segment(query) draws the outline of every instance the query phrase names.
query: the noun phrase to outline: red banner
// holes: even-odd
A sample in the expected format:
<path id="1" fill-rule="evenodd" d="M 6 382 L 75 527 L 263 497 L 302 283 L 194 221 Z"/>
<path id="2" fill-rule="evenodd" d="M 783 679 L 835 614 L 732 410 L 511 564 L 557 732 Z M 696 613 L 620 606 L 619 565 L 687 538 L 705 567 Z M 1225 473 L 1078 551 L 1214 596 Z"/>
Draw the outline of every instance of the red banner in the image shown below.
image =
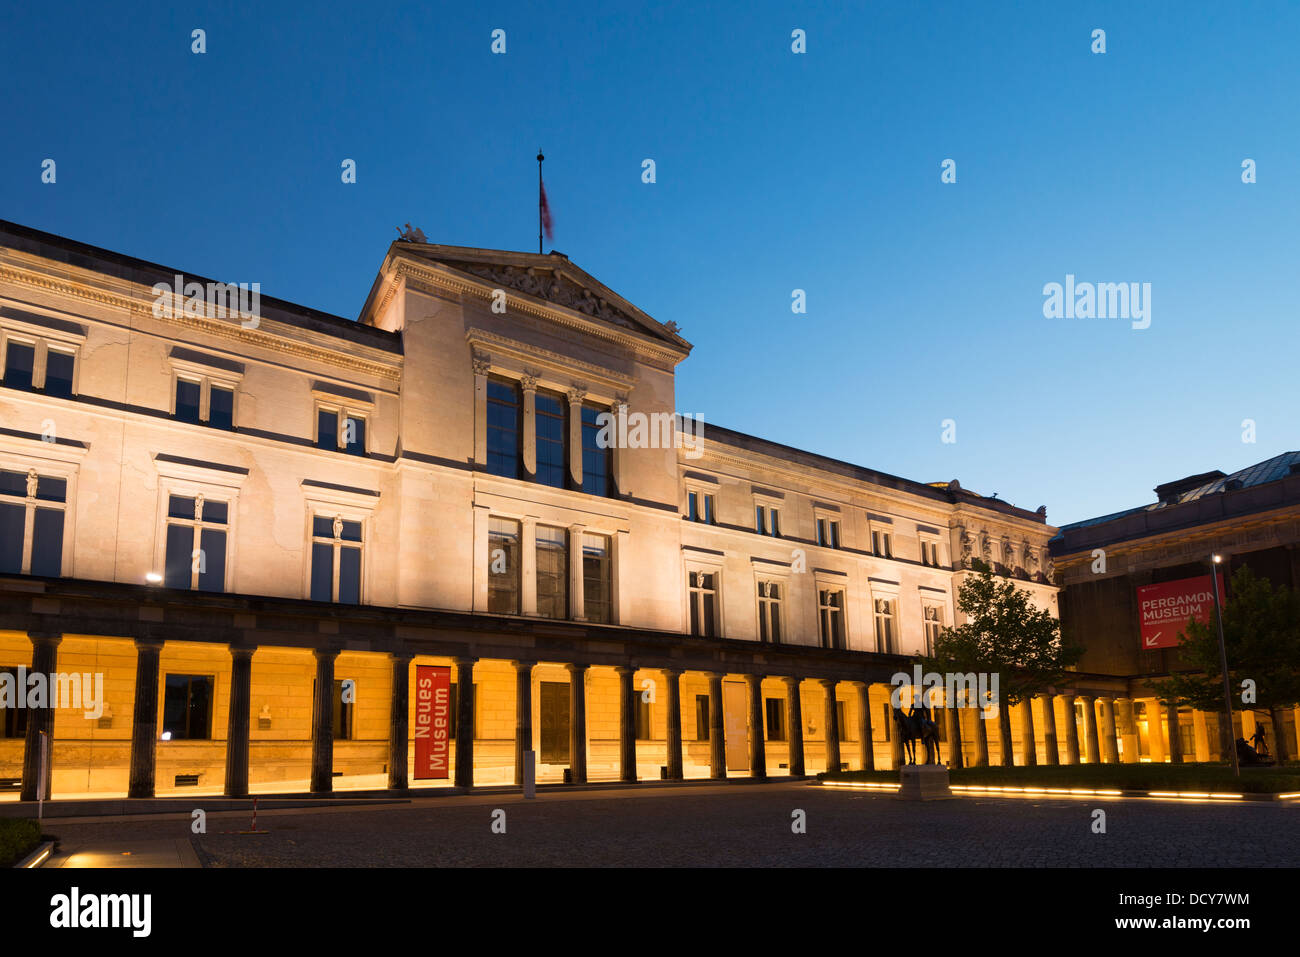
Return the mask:
<path id="1" fill-rule="evenodd" d="M 416 780 L 447 779 L 449 774 L 450 682 L 450 667 L 416 665 L 415 762 L 414 776 Z"/>
<path id="2" fill-rule="evenodd" d="M 1179 633 L 1185 630 L 1190 619 L 1209 625 L 1214 609 L 1214 586 L 1209 575 L 1138 587 L 1137 592 L 1142 649 L 1150 650 L 1177 646 Z M 1220 601 L 1224 600 L 1223 574 L 1217 573 Z"/>

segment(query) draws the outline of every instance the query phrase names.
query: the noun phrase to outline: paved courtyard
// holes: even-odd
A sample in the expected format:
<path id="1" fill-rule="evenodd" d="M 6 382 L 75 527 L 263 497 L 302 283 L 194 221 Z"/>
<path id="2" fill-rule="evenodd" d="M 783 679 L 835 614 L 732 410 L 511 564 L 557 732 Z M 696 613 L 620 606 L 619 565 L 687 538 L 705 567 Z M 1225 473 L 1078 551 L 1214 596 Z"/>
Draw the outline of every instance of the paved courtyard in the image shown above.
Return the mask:
<path id="1" fill-rule="evenodd" d="M 261 812 L 257 822 L 264 834 L 239 834 L 250 826 L 247 814 L 209 814 L 207 833 L 191 839 L 199 863 L 209 867 L 488 866 L 920 866 L 1255 867 L 1300 865 L 1300 806 L 1257 804 L 1212 805 L 1133 800 L 1046 800 L 1022 798 L 965 798 L 922 804 L 897 801 L 890 795 L 818 788 L 803 783 L 543 794 L 531 802 L 514 795 L 424 799 L 405 805 Z M 79 823 L 49 821 L 46 830 L 62 838 L 60 864 L 102 866 L 133 845 L 161 847 L 189 835 L 189 816 L 142 820 L 118 819 Z M 1093 810 L 1106 811 L 1106 834 L 1093 833 Z M 792 832 L 796 809 L 806 814 L 806 834 Z M 492 832 L 495 810 L 504 810 L 505 833 Z"/>

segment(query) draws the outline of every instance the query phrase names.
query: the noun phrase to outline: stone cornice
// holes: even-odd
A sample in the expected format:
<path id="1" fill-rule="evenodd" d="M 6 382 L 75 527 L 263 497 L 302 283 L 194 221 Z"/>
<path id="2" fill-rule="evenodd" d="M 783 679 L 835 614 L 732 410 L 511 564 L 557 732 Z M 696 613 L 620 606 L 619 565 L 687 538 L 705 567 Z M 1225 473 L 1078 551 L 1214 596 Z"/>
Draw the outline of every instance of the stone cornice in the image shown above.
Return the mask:
<path id="1" fill-rule="evenodd" d="M 354 342 L 348 342 L 346 351 L 313 344 L 298 338 L 305 331 L 298 327 L 260 316 L 258 328 L 245 328 L 238 322 L 213 318 L 180 314 L 153 316 L 154 289 L 84 271 L 96 282 L 76 280 L 67 274 L 73 270 L 63 265 L 51 270 L 45 260 L 7 249 L 0 260 L 0 284 L 7 283 L 124 311 L 134 318 L 139 317 L 187 330 L 187 334 L 177 336 L 190 344 L 200 344 L 195 334 L 223 339 L 302 359 L 347 368 L 351 379 L 358 373 L 397 381 L 401 374 L 401 357 Z M 82 316 L 94 322 L 107 323 L 104 318 Z"/>

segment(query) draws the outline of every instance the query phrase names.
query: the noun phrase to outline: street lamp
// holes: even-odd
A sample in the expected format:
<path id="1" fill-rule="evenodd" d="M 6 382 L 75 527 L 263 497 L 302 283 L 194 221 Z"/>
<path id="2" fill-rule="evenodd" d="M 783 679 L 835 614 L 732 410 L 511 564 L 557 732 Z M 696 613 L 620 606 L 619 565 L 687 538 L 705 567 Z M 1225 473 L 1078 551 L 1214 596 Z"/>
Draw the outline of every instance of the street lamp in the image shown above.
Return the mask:
<path id="1" fill-rule="evenodd" d="M 1235 737 L 1233 733 L 1231 689 L 1229 679 L 1223 624 L 1221 599 L 1219 594 L 1217 565 L 1222 562 L 1222 556 L 1216 553 L 1211 553 L 1211 574 L 1215 608 L 1224 692 L 1225 716 L 1227 723 L 1227 736 L 1231 742 L 1229 748 L 1234 775 L 1239 778 L 1240 770 Z"/>

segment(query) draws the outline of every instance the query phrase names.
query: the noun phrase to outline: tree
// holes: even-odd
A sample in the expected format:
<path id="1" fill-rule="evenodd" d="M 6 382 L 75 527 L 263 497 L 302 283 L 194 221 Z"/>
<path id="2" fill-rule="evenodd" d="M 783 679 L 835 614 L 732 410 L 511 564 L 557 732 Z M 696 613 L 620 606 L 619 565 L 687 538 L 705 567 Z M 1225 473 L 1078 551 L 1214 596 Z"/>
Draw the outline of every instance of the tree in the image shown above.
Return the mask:
<path id="1" fill-rule="evenodd" d="M 975 559 L 972 566 L 977 574 L 965 580 L 958 591 L 958 606 L 968 620 L 958 627 L 945 628 L 936 639 L 932 657 L 923 658 L 926 669 L 941 672 L 998 675 L 998 714 L 1003 766 L 1012 766 L 1009 708 L 1057 684 L 1083 653 L 1083 648 L 1063 645 L 1056 616 L 1033 605 L 1029 594 L 1009 580 L 995 577 L 988 563 Z"/>
<path id="2" fill-rule="evenodd" d="M 1276 754 L 1281 761 L 1287 757 L 1282 710 L 1300 703 L 1300 593 L 1286 586 L 1275 586 L 1267 579 L 1256 576 L 1249 567 L 1241 566 L 1233 573 L 1222 609 L 1224 636 L 1230 686 L 1250 710 L 1272 714 Z M 1234 747 L 1230 721 L 1224 721 L 1223 679 L 1217 625 L 1212 616 L 1208 623 L 1191 620 L 1180 635 L 1179 656 L 1190 670 L 1150 683 L 1164 705 L 1184 706 L 1220 714 L 1220 741 L 1223 760 L 1229 760 L 1228 748 Z M 1244 681 L 1253 681 L 1253 700 L 1247 700 Z"/>

